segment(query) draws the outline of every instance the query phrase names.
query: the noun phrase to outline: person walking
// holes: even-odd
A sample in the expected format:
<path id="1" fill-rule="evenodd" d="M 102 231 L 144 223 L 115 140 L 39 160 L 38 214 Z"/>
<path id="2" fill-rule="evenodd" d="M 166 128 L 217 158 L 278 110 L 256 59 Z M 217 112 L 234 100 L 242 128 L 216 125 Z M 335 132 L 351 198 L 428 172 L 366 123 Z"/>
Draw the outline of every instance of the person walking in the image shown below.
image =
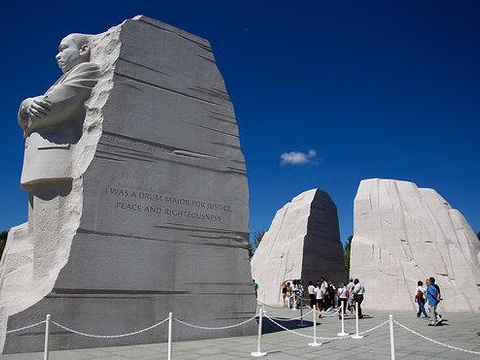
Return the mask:
<path id="1" fill-rule="evenodd" d="M 426 300 L 425 299 L 426 289 L 424 286 L 422 281 L 418 281 L 415 290 L 415 302 L 417 302 L 418 306 L 417 317 L 420 317 L 422 313 L 426 319 L 428 316 L 426 312 L 425 307 L 424 305 Z"/>
<path id="2" fill-rule="evenodd" d="M 337 290 L 332 281 L 328 282 L 328 289 L 327 289 L 330 301 L 329 306 L 329 307 L 334 308 L 336 308 L 336 294 Z"/>
<path id="3" fill-rule="evenodd" d="M 440 288 L 436 282 L 434 277 L 430 277 L 429 279 L 431 284 L 433 285 L 438 292 L 438 304 L 442 299 L 441 292 Z M 439 325 L 443 320 L 441 315 L 437 312 L 436 319 L 436 324 Z M 437 303 L 437 307 L 438 309 L 438 305 Z"/>
<path id="4" fill-rule="evenodd" d="M 348 292 L 347 287 L 343 284 L 345 283 L 340 283 L 339 287 L 337 291 L 337 297 L 338 295 L 340 305 L 338 311 L 338 316 L 340 320 L 341 318 L 341 314 L 342 308 L 343 306 L 343 313 L 346 314 L 348 297 Z"/>
<path id="5" fill-rule="evenodd" d="M 438 325 L 437 314 L 436 309 L 439 302 L 440 296 L 440 294 L 437 289 L 433 282 L 432 284 L 431 278 L 430 278 L 426 280 L 427 288 L 426 293 L 429 309 L 430 317 L 430 321 L 429 326 L 434 326 Z"/>
<path id="6" fill-rule="evenodd" d="M 353 289 L 355 285 L 353 281 L 353 278 L 350 277 L 349 279 L 349 283 L 347 284 L 348 298 L 347 307 L 351 314 L 352 316 L 353 314 L 354 308 Z"/>
<path id="7" fill-rule="evenodd" d="M 315 286 L 314 286 L 312 281 L 309 281 L 307 290 L 309 295 L 310 303 L 310 307 L 313 309 L 316 303 L 316 299 Z"/>
<path id="8" fill-rule="evenodd" d="M 358 315 L 359 319 L 363 319 L 363 315 L 361 307 L 361 303 L 362 303 L 364 298 L 365 290 L 364 286 L 360 283 L 358 279 L 355 279 L 354 282 L 355 285 L 353 289 L 353 298 L 354 302 L 358 303 Z"/>

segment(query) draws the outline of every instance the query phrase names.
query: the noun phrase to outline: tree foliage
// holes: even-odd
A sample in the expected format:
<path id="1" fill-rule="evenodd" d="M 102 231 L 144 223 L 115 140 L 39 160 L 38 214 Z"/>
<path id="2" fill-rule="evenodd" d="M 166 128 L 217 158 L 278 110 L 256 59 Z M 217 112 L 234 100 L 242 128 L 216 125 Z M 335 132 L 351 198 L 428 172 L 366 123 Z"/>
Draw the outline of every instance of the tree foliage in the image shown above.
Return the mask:
<path id="1" fill-rule="evenodd" d="M 254 231 L 252 235 L 252 239 L 250 240 L 248 250 L 250 259 L 252 258 L 262 239 L 267 230 L 264 229 L 258 229 Z"/>
<path id="2" fill-rule="evenodd" d="M 351 245 L 353 237 L 353 235 L 350 235 L 347 239 L 347 243 L 345 244 L 344 251 L 345 274 L 345 276 L 346 279 L 347 281 L 350 275 L 350 257 Z"/>
<path id="3" fill-rule="evenodd" d="M 0 259 L 2 255 L 4 250 L 8 234 L 8 231 L 4 231 L 0 232 Z"/>

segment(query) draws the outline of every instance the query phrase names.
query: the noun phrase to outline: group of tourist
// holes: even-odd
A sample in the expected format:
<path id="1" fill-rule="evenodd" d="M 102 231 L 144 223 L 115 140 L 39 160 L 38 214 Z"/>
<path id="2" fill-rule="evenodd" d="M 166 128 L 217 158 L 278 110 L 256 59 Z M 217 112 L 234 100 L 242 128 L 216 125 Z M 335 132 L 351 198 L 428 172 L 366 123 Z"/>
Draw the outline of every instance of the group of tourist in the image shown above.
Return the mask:
<path id="1" fill-rule="evenodd" d="M 283 282 L 281 286 L 282 292 L 283 306 L 290 309 L 297 309 L 303 306 L 303 300 L 304 290 L 302 280 L 296 279 L 291 282 L 289 281 Z"/>
<path id="2" fill-rule="evenodd" d="M 337 288 L 333 282 L 323 277 L 315 282 L 309 281 L 307 289 L 309 297 L 309 304 L 311 308 L 316 308 L 320 313 L 319 318 L 326 311 L 339 308 L 338 315 L 341 316 L 340 310 L 342 303 L 345 314 L 349 310 L 353 315 L 355 308 L 355 303 L 358 303 L 359 318 L 363 318 L 361 305 L 365 291 L 364 286 L 360 283 L 358 279 L 351 279 L 347 285 L 341 282 Z M 284 308 L 297 309 L 304 304 L 304 290 L 302 280 L 285 281 L 281 284 L 283 304 Z"/>
<path id="3" fill-rule="evenodd" d="M 423 316 L 430 319 L 429 326 L 435 326 L 440 325 L 442 321 L 442 317 L 437 313 L 437 307 L 440 301 L 442 300 L 441 295 L 440 288 L 435 282 L 435 277 L 428 277 L 425 284 L 419 280 L 415 289 L 415 297 L 414 299 L 418 306 L 417 317 Z M 425 307 L 426 302 L 428 304 L 428 308 L 429 316 L 427 313 Z"/>

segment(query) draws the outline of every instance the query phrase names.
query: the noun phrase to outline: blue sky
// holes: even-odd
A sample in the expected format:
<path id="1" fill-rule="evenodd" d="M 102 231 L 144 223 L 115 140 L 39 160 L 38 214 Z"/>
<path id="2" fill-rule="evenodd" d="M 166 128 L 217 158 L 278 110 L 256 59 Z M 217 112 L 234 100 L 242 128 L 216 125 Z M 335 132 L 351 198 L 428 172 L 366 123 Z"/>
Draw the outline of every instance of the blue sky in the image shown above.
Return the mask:
<path id="1" fill-rule="evenodd" d="M 22 99 L 43 93 L 60 74 L 54 59 L 59 40 L 70 32 L 98 33 L 137 14 L 147 15 L 206 38 L 210 41 L 236 111 L 249 177 L 252 230 L 267 228 L 278 208 L 302 191 L 317 187 L 329 192 L 338 207 L 342 241 L 353 232 L 353 201 L 360 179 L 375 177 L 409 180 L 422 187 L 434 188 L 465 216 L 474 230 L 480 232 L 480 148 L 480 1 L 301 1 L 293 2 L 271 1 L 123 1 L 109 2 L 87 1 L 69 3 L 28 1 L 2 2 L 0 32 L 2 41 L 0 103 L 1 135 L 0 230 L 25 222 L 27 215 L 27 194 L 18 187 L 23 155 L 23 138 L 16 122 L 17 107 Z M 306 164 L 282 164 L 281 154 L 295 151 L 307 153 L 312 149 Z"/>

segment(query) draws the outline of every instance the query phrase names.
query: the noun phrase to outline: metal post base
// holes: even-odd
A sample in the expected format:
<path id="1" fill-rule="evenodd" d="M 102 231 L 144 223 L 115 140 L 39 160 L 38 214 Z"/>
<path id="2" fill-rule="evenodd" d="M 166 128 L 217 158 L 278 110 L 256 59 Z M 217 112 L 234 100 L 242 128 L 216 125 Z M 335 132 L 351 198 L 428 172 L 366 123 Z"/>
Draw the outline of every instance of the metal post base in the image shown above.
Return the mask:
<path id="1" fill-rule="evenodd" d="M 263 357 L 267 355 L 267 353 L 265 352 L 252 352 L 250 355 L 253 357 Z"/>
<path id="2" fill-rule="evenodd" d="M 355 339 L 362 339 L 365 337 L 361 335 L 354 335 L 350 338 Z"/>
<path id="3" fill-rule="evenodd" d="M 315 347 L 321 346 L 322 344 L 323 343 L 319 343 L 315 341 L 313 342 L 308 344 L 308 346 Z"/>
<path id="4" fill-rule="evenodd" d="M 337 333 L 337 336 L 346 337 L 344 336 L 349 336 L 349 333 L 343 332 L 339 332 L 341 333 Z"/>

